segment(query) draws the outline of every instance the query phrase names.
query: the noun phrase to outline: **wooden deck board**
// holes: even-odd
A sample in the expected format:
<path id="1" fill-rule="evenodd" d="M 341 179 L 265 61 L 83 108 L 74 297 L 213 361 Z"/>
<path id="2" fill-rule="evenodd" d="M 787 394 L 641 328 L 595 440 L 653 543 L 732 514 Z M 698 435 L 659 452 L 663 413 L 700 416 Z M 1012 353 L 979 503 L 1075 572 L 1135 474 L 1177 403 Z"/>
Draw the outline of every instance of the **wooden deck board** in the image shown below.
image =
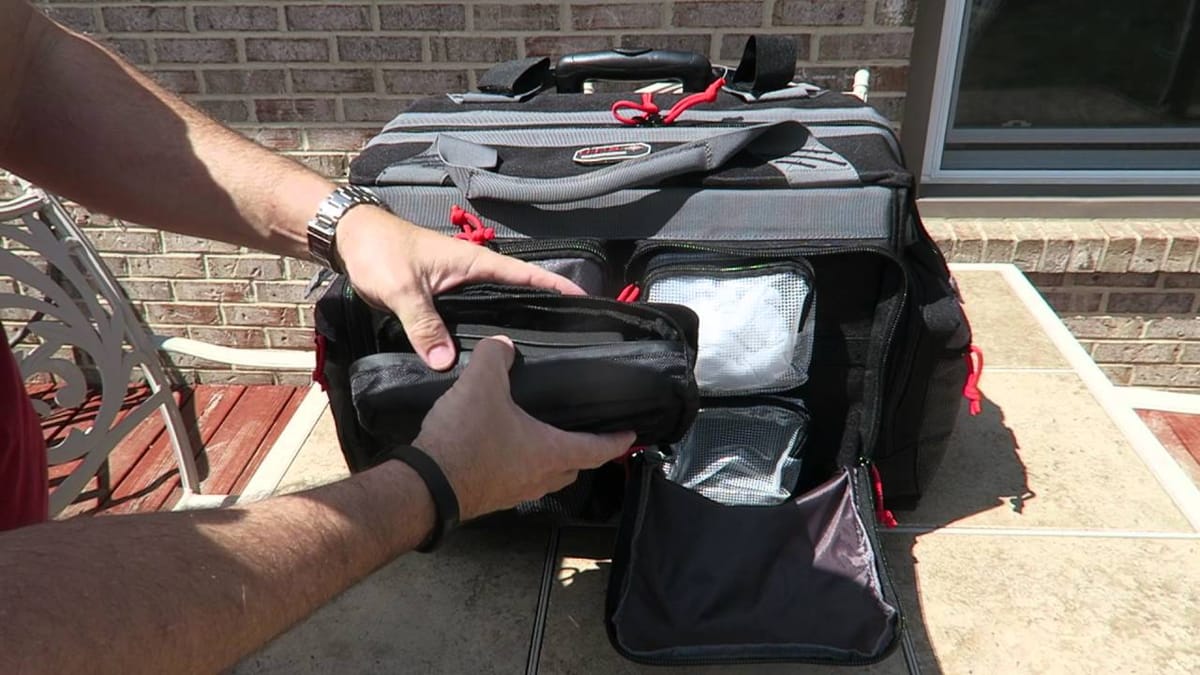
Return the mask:
<path id="1" fill-rule="evenodd" d="M 250 479 L 265 455 L 287 426 L 308 388 L 285 386 L 198 385 L 173 392 L 187 425 L 201 477 L 204 494 L 237 494 Z M 158 510 L 172 507 L 183 494 L 175 458 L 161 415 L 156 411 L 143 420 L 113 449 L 99 475 L 91 480 L 82 495 L 59 517 Z M 43 422 L 43 433 L 49 443 L 64 437 L 73 428 L 87 429 L 98 411 L 99 397 L 93 393 L 77 408 L 58 411 Z M 131 409 L 150 394 L 145 386 L 130 387 L 117 420 L 123 419 Z M 42 383 L 28 386 L 27 392 L 46 401 L 55 394 L 52 386 Z M 52 481 L 61 481 L 79 462 L 70 462 L 50 468 Z"/>
<path id="2" fill-rule="evenodd" d="M 1163 445 L 1178 454 L 1189 455 L 1200 465 L 1200 415 L 1153 410 L 1136 410 L 1138 414 Z"/>

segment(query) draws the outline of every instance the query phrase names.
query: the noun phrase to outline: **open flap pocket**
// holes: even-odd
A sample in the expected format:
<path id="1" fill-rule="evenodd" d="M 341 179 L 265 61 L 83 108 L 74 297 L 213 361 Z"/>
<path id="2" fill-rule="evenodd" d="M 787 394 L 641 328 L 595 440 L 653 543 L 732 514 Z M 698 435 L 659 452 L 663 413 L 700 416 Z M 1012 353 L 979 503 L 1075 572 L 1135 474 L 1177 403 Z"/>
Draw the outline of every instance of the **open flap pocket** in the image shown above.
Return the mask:
<path id="1" fill-rule="evenodd" d="M 612 276 L 604 242 L 591 239 L 507 239 L 495 241 L 492 245 L 497 252 L 529 262 L 568 279 L 584 290 L 585 294 L 595 296 L 605 296 L 611 294 Z"/>
<path id="2" fill-rule="evenodd" d="M 664 665 L 761 661 L 806 661 L 848 664 L 871 662 L 885 657 L 897 640 L 899 616 L 880 553 L 859 510 L 865 484 L 848 468 L 801 497 L 776 506 L 724 506 L 666 479 L 652 461 L 645 463 L 641 480 L 634 482 L 616 552 L 606 614 L 610 638 L 617 650 L 633 660 Z"/>

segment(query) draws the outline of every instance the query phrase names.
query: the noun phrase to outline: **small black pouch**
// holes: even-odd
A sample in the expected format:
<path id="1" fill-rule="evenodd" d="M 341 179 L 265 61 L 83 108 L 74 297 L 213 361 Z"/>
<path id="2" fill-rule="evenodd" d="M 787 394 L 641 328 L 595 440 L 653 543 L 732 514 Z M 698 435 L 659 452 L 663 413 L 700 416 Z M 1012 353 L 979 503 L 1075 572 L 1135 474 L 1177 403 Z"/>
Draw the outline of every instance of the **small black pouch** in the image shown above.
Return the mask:
<path id="1" fill-rule="evenodd" d="M 354 407 L 360 426 L 374 437 L 404 444 L 416 437 L 424 416 L 464 371 L 479 340 L 499 334 L 510 337 L 518 353 L 510 374 L 513 401 L 532 416 L 564 430 L 594 432 L 637 431 L 639 446 L 677 442 L 692 423 L 698 407 L 698 393 L 693 377 L 698 321 L 690 309 L 669 305 L 627 304 L 600 298 L 564 296 L 542 292 L 494 286 L 477 286 L 435 299 L 436 307 L 454 338 L 460 357 L 453 369 L 441 373 L 428 368 L 413 351 L 397 318 L 379 313 L 374 326 L 380 352 L 359 359 L 351 365 L 349 377 Z"/>

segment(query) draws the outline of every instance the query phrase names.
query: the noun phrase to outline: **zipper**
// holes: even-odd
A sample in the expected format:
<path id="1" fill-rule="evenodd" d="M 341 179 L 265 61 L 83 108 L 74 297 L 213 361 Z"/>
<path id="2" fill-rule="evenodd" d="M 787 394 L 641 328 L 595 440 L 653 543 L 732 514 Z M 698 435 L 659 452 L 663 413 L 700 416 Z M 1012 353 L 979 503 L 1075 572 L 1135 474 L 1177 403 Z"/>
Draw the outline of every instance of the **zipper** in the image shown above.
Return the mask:
<path id="1" fill-rule="evenodd" d="M 492 241 L 491 246 L 497 253 L 518 257 L 525 255 L 564 252 L 583 254 L 578 256 L 588 258 L 602 265 L 606 264 L 608 260 L 605 248 L 599 241 L 588 239 L 505 239 Z"/>
<path id="2" fill-rule="evenodd" d="M 728 278 L 739 278 L 745 276 L 757 276 L 762 273 L 787 272 L 803 275 L 809 279 L 813 276 L 811 266 L 801 259 L 794 259 L 747 265 L 744 259 L 714 260 L 711 265 L 692 262 L 682 264 L 665 261 L 647 266 L 642 276 L 642 285 L 648 287 L 664 276 L 674 273 L 689 273 L 701 276 Z"/>
<path id="3" fill-rule="evenodd" d="M 836 246 L 837 242 L 829 241 L 818 247 L 800 245 L 785 247 L 757 242 L 739 246 L 699 244 L 681 242 L 649 241 L 638 245 L 631 256 L 626 272 L 628 279 L 638 278 L 638 273 L 645 273 L 646 264 L 642 260 L 653 252 L 669 249 L 673 249 L 722 254 L 745 257 L 788 258 L 797 256 L 815 257 L 853 253 L 870 253 L 883 256 L 894 262 L 900 272 L 902 286 L 898 306 L 893 310 L 884 337 L 885 344 L 892 344 L 897 329 L 909 303 L 910 284 L 907 270 L 897 255 L 889 247 L 856 243 L 844 246 Z M 873 398 L 874 423 L 863 443 L 858 460 L 866 461 L 875 449 L 883 422 L 884 402 L 888 371 L 891 366 L 890 353 L 895 350 L 883 349 L 880 366 L 879 391 Z"/>
<path id="4" fill-rule="evenodd" d="M 348 327 L 352 345 L 352 353 L 367 354 L 370 350 L 362 330 L 360 312 L 364 304 L 354 290 L 347 277 L 343 277 L 342 302 L 345 319 Z"/>

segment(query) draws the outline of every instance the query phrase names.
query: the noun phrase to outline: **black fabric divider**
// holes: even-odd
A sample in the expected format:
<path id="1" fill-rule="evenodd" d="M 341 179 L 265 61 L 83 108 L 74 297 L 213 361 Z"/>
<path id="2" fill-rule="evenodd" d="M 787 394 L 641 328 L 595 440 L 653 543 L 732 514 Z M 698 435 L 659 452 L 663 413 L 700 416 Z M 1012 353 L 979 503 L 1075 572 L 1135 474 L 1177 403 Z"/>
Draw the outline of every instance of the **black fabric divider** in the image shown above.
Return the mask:
<path id="1" fill-rule="evenodd" d="M 797 57 L 797 48 L 794 40 L 787 36 L 753 35 L 748 38 L 741 60 L 729 85 L 734 88 L 758 94 L 787 87 L 794 76 Z"/>

